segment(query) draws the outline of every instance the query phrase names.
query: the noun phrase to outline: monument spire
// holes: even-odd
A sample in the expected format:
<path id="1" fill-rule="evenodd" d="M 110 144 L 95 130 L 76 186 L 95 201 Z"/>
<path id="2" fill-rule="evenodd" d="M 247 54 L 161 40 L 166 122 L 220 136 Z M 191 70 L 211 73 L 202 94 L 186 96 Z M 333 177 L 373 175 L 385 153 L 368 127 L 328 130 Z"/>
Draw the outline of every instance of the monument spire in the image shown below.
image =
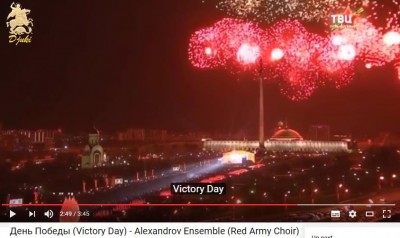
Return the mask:
<path id="1" fill-rule="evenodd" d="M 262 78 L 263 66 L 262 59 L 260 59 L 259 62 L 259 145 L 260 149 L 264 149 L 264 139 L 265 141 L 264 134 L 264 105 L 263 86 L 263 76 Z"/>

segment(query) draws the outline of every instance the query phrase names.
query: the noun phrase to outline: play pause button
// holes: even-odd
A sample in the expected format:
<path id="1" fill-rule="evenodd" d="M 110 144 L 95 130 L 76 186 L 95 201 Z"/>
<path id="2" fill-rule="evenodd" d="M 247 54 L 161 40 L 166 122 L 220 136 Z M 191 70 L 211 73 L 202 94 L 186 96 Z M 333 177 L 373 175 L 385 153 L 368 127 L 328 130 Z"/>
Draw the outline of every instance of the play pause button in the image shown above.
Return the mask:
<path id="1" fill-rule="evenodd" d="M 33 212 L 29 211 L 29 217 L 36 217 L 36 213 L 34 210 Z"/>
<path id="2" fill-rule="evenodd" d="M 17 214 L 11 210 L 10 211 L 9 217 L 12 218 Z"/>

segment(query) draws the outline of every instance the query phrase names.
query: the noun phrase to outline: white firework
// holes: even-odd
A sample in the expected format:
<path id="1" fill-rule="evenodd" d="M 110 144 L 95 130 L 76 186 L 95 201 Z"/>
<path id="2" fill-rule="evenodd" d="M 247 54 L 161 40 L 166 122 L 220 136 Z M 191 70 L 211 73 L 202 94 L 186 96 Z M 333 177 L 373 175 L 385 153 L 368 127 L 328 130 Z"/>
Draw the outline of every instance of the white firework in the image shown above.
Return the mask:
<path id="1" fill-rule="evenodd" d="M 217 8 L 226 12 L 230 15 L 233 16 L 245 18 L 252 18 L 264 22 L 271 23 L 279 19 L 287 18 L 308 21 L 318 21 L 328 16 L 328 14 L 332 5 L 336 4 L 337 0 L 222 0 L 217 4 Z"/>
<path id="2" fill-rule="evenodd" d="M 261 11 L 262 7 L 266 2 L 265 0 L 223 0 L 218 3 L 217 8 L 227 12 L 229 14 L 234 16 L 245 17 L 252 17 L 257 16 L 260 12 L 258 11 Z"/>

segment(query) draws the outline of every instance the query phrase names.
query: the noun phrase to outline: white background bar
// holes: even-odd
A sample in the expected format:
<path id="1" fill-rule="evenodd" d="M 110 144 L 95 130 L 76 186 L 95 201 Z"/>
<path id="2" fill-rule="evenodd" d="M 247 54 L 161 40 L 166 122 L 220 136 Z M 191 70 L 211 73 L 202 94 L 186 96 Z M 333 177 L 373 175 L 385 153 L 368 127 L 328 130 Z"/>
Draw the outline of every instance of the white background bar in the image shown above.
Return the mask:
<path id="1" fill-rule="evenodd" d="M 253 237 L 292 238 L 296 237 L 305 238 L 375 238 L 379 237 L 390 238 L 399 238 L 400 230 L 400 223 L 291 223 L 198 223 L 119 223 L 0 223 L 0 237 L 27 237 L 32 238 L 59 237 L 70 238 L 75 237 L 96 238 L 101 237 L 112 238 L 116 237 L 155 238 L 184 238 L 210 238 L 214 237 L 223 238 L 227 237 L 238 238 Z"/>

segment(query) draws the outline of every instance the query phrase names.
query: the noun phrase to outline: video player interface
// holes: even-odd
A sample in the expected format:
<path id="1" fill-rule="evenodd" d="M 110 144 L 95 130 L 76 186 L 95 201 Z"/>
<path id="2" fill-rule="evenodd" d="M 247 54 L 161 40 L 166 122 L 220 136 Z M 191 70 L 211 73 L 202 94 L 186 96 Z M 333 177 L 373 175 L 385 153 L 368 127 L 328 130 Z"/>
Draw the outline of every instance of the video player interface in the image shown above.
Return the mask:
<path id="1" fill-rule="evenodd" d="M 377 228 L 388 238 L 399 233 L 395 226 L 400 220 L 400 112 L 400 3 L 396 0 L 303 0 L 283 1 L 261 0 L 218 0 L 56 1 L 5 0 L 0 3 L 0 48 L 1 55 L 0 120 L 0 236 L 70 237 L 207 236 L 274 236 L 320 238 L 372 236 Z"/>

